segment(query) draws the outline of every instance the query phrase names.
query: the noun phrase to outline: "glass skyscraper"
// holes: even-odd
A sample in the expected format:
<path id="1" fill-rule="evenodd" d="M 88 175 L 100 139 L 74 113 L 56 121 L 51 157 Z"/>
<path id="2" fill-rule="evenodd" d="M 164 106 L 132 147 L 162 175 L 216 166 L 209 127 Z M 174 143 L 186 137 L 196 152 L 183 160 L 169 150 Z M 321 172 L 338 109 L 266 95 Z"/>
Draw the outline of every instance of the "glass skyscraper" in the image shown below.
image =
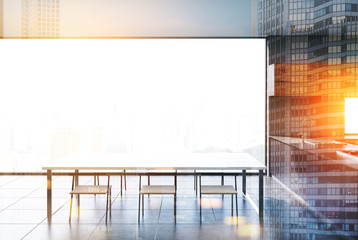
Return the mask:
<path id="1" fill-rule="evenodd" d="M 358 215 L 357 164 L 357 135 L 348 135 L 345 131 L 345 98 L 358 98 L 358 2 L 354 0 L 258 0 L 257 31 L 259 36 L 267 37 L 267 76 L 268 160 L 269 174 L 285 185 L 295 196 L 297 201 L 287 202 L 284 196 L 276 195 L 266 203 L 269 214 L 265 215 L 267 225 L 267 237 L 273 239 L 356 239 L 358 235 Z M 268 189 L 268 195 L 272 194 Z"/>

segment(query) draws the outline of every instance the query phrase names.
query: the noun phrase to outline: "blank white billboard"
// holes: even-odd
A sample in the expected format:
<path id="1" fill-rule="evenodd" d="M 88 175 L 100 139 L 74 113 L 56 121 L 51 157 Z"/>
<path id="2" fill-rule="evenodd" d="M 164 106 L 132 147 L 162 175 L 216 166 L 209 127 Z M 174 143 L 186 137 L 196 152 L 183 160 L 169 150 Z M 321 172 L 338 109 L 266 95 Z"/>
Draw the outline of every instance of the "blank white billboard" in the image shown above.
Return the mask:
<path id="1" fill-rule="evenodd" d="M 56 160 L 71 153 L 82 152 L 171 152 L 232 152 L 249 151 L 263 161 L 265 103 L 265 40 L 261 39 L 101 39 L 19 40 L 2 40 L 0 47 L 0 59 L 2 79 L 0 85 L 0 171 L 38 171 L 44 162 Z"/>

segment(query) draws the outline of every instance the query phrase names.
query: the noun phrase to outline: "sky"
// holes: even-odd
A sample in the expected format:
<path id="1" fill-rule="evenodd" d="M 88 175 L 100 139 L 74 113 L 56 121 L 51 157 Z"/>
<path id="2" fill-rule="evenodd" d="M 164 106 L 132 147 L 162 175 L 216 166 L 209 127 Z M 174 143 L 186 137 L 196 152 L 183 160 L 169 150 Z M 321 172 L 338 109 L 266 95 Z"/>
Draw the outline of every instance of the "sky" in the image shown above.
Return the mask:
<path id="1" fill-rule="evenodd" d="M 61 24 L 60 33 L 62 37 L 101 37 L 146 36 L 251 36 L 251 0 L 147 0 L 61 0 Z M 4 0 L 4 31 L 5 37 L 21 37 L 21 24 L 22 20 L 21 11 L 21 0 Z"/>

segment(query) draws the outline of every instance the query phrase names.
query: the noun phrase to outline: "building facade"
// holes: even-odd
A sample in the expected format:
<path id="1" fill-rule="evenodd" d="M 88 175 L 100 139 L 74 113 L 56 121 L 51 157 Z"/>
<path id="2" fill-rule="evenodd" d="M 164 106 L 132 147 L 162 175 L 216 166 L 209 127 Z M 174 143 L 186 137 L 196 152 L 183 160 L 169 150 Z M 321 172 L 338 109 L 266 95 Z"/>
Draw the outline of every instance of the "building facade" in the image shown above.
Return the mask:
<path id="1" fill-rule="evenodd" d="M 267 76 L 268 162 L 270 173 L 303 200 L 299 204 L 273 200 L 267 207 L 271 212 L 277 212 L 287 226 L 271 226 L 267 228 L 268 235 L 274 239 L 356 239 L 358 235 L 358 219 L 357 168 L 342 160 L 337 152 L 348 149 L 353 151 L 357 146 L 347 139 L 345 131 L 345 98 L 358 98 L 358 3 L 354 0 L 258 0 L 258 21 L 257 30 L 259 36 L 267 37 Z M 283 209 L 282 204 L 290 206 Z M 266 218 L 273 218 L 269 214 Z"/>

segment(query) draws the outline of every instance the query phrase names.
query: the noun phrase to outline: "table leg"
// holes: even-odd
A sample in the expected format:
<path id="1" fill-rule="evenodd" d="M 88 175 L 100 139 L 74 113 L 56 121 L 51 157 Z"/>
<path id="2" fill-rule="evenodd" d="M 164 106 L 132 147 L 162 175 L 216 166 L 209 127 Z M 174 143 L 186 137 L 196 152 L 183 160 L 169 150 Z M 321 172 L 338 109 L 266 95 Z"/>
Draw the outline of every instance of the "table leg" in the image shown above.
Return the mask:
<path id="1" fill-rule="evenodd" d="M 47 217 L 50 224 L 52 217 L 52 170 L 47 170 Z"/>
<path id="2" fill-rule="evenodd" d="M 124 175 L 124 180 L 125 190 L 127 190 L 126 179 L 126 170 L 123 171 Z"/>
<path id="3" fill-rule="evenodd" d="M 177 169 L 175 172 L 174 181 L 175 191 L 177 191 Z"/>
<path id="4" fill-rule="evenodd" d="M 78 177 L 79 170 L 75 170 L 75 187 L 79 185 L 79 175 Z"/>
<path id="5" fill-rule="evenodd" d="M 75 186 L 76 188 L 79 184 L 79 175 L 78 177 L 79 170 L 75 170 Z M 79 217 L 80 209 L 80 194 L 77 194 L 77 198 L 78 210 L 78 215 Z"/>
<path id="6" fill-rule="evenodd" d="M 198 194 L 198 176 L 195 172 L 194 179 L 195 177 L 195 184 L 196 198 Z"/>
<path id="7" fill-rule="evenodd" d="M 176 200 L 177 184 L 177 170 L 175 171 L 174 182 L 175 187 L 174 200 L 174 220 L 176 224 Z"/>
<path id="8" fill-rule="evenodd" d="M 123 185 L 123 175 L 121 175 L 120 178 L 120 193 L 122 197 Z"/>
<path id="9" fill-rule="evenodd" d="M 224 183 L 224 175 L 222 175 L 221 178 L 221 184 L 223 187 Z M 222 199 L 224 199 L 224 194 L 222 194 Z"/>
<path id="10" fill-rule="evenodd" d="M 245 196 L 246 194 L 246 170 L 242 170 L 242 191 Z"/>
<path id="11" fill-rule="evenodd" d="M 264 223 L 263 222 L 263 199 L 264 195 L 263 190 L 263 170 L 259 170 L 259 212 L 260 224 Z"/>
<path id="12" fill-rule="evenodd" d="M 196 190 L 196 170 L 194 170 L 194 190 Z"/>

